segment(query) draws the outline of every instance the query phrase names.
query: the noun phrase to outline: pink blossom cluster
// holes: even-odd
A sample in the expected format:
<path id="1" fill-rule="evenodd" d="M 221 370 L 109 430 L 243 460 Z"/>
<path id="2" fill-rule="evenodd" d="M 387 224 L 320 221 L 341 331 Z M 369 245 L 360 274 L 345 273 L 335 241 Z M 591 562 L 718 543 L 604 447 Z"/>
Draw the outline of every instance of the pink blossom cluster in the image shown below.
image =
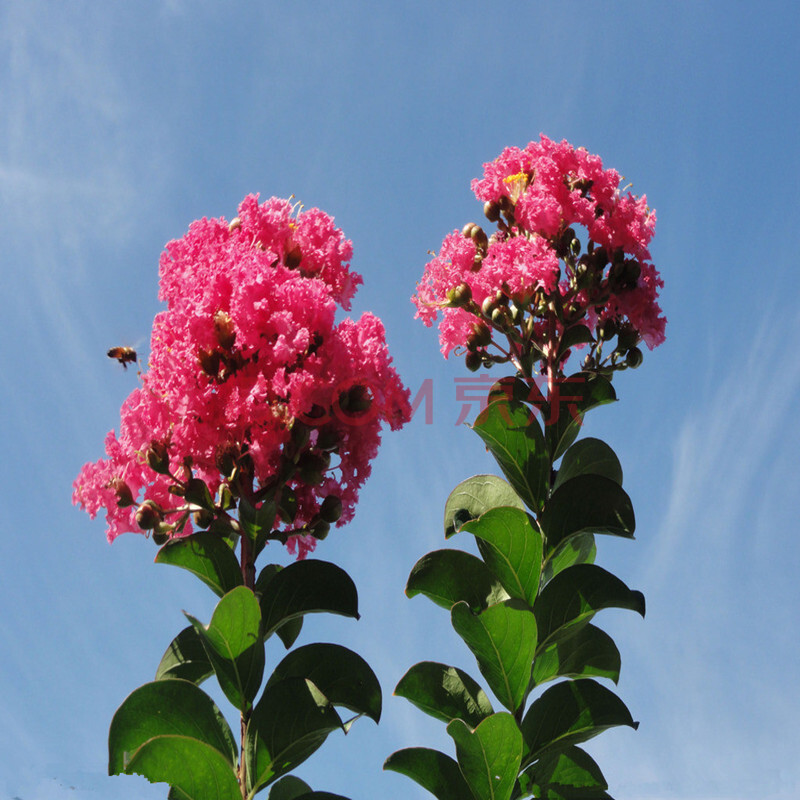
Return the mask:
<path id="1" fill-rule="evenodd" d="M 500 293 L 524 309 L 530 308 L 535 293 L 551 307 L 554 299 L 569 309 L 569 320 L 580 318 L 593 329 L 610 320 L 630 326 L 651 349 L 664 341 L 665 321 L 656 298 L 663 282 L 652 264 L 648 246 L 655 229 L 655 214 L 647 205 L 646 196 L 638 198 L 620 191 L 620 176 L 614 169 L 604 169 L 600 158 L 564 141 L 557 143 L 544 136 L 522 149 L 510 146 L 494 161 L 484 165 L 484 178 L 471 182 L 476 198 L 485 202 L 484 210 L 489 220 L 498 224 L 498 231 L 487 237 L 476 225 L 447 235 L 439 253 L 428 263 L 413 299 L 419 317 L 430 327 L 441 311 L 440 340 L 443 355 L 465 345 L 475 327 L 475 309 Z M 565 238 L 581 241 L 593 255 L 596 278 L 589 292 L 586 280 L 575 277 L 576 258 L 565 259 L 571 245 Z M 615 280 L 622 267 L 617 268 L 614 280 L 607 280 L 614 262 L 635 264 L 627 280 Z M 454 289 L 468 286 L 474 303 L 453 302 Z M 561 332 L 569 322 L 560 317 L 557 323 Z M 602 264 L 597 260 L 600 253 L 605 257 Z"/>
<path id="2" fill-rule="evenodd" d="M 169 519 L 180 518 L 186 500 L 174 494 L 174 478 L 189 464 L 192 477 L 204 480 L 213 495 L 226 480 L 219 463 L 224 453 L 247 454 L 254 478 L 254 487 L 287 486 L 293 500 L 292 514 L 283 523 L 287 531 L 302 531 L 329 495 L 342 502 L 338 524 L 348 522 L 379 445 L 382 422 L 399 429 L 410 417 L 409 394 L 391 365 L 382 323 L 372 313 L 335 323 L 337 304 L 347 309 L 362 278 L 348 269 L 353 247 L 329 216 L 317 209 L 297 212 L 287 200 L 273 198 L 261 204 L 253 194 L 243 199 L 236 220 L 204 219 L 194 222 L 185 236 L 168 244 L 160 260 L 160 298 L 168 305 L 153 321 L 149 368 L 122 407 L 119 437 L 112 431 L 106 438 L 106 458 L 84 466 L 75 482 L 73 499 L 93 516 L 105 508 L 109 542 L 125 531 L 141 531 L 135 515 L 142 501 L 153 500 Z M 146 460 L 153 441 L 165 443 L 173 477 L 155 472 Z M 313 481 L 295 464 L 287 465 L 286 446 L 297 456 L 299 438 L 306 460 L 323 457 Z M 315 539 L 301 533 L 290 538 L 288 545 L 302 556 L 313 548 Z M 189 521 L 173 535 L 188 535 L 192 529 Z M 359 399 L 358 411 L 348 410 L 348 399 Z M 121 495 L 133 497 L 133 505 L 119 504 Z"/>

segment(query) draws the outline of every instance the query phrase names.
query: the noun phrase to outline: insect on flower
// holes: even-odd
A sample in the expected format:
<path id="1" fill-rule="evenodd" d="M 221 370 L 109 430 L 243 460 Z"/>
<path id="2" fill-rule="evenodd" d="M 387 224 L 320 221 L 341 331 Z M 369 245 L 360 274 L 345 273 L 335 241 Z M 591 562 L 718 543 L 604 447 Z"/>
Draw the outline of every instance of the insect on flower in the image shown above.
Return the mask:
<path id="1" fill-rule="evenodd" d="M 135 363 L 138 357 L 136 352 L 132 347 L 119 346 L 108 349 L 107 356 L 110 358 L 115 359 L 127 369 L 127 363 Z"/>

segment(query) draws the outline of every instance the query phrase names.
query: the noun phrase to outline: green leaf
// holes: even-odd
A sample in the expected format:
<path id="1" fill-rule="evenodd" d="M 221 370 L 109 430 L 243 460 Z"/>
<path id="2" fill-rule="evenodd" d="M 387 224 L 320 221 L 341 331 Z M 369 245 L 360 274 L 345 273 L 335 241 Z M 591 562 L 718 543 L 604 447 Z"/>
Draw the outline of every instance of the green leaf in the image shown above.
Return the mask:
<path id="1" fill-rule="evenodd" d="M 611 800 L 606 791 L 608 785 L 597 763 L 582 748 L 571 746 L 563 750 L 544 755 L 520 776 L 520 784 L 526 795 L 531 794 L 544 800 Z"/>
<path id="2" fill-rule="evenodd" d="M 597 565 L 584 564 L 571 567 L 558 574 L 542 591 L 533 607 L 538 627 L 540 648 L 545 649 L 552 641 L 564 639 L 579 627 L 589 622 L 597 611 L 610 607 L 634 610 L 645 616 L 645 602 L 643 593 L 629 589 L 620 579 Z"/>
<path id="3" fill-rule="evenodd" d="M 294 644 L 302 630 L 303 624 L 303 616 L 297 616 L 289 619 L 283 624 L 277 628 L 276 633 L 287 650 Z M 267 585 L 277 573 L 281 571 L 283 567 L 277 564 L 268 564 L 260 572 L 256 580 L 255 587 L 255 591 L 259 599 L 263 594 L 264 590 Z"/>
<path id="4" fill-rule="evenodd" d="M 489 404 L 478 416 L 472 428 L 480 436 L 514 489 L 531 509 L 538 511 L 546 496 L 549 485 L 551 465 L 541 428 L 533 413 L 525 404 L 498 400 Z"/>
<path id="5" fill-rule="evenodd" d="M 273 501 L 264 501 L 258 509 L 242 497 L 239 501 L 239 520 L 241 527 L 254 549 L 256 555 L 262 549 L 267 537 L 271 530 L 277 515 L 277 504 Z"/>
<path id="6" fill-rule="evenodd" d="M 457 668 L 434 662 L 421 662 L 410 668 L 397 685 L 394 694 L 405 698 L 426 713 L 441 721 L 448 723 L 454 719 L 462 719 L 472 728 L 476 727 L 481 721 L 493 713 L 491 703 L 483 690 L 468 674 Z"/>
<path id="7" fill-rule="evenodd" d="M 261 616 L 258 600 L 249 588 L 240 586 L 225 595 L 219 602 L 207 627 L 191 616 L 186 615 L 203 642 L 222 689 L 229 701 L 241 711 L 249 709 L 260 687 L 265 661 L 264 642 L 260 635 Z"/>
<path id="8" fill-rule="evenodd" d="M 302 629 L 303 623 L 303 617 L 294 617 L 277 628 L 275 632 L 280 639 L 287 650 L 294 644 Z"/>
<path id="9" fill-rule="evenodd" d="M 546 537 L 548 553 L 569 537 L 581 533 L 603 533 L 632 538 L 635 527 L 635 518 L 631 500 L 625 491 L 614 480 L 598 475 L 580 475 L 565 482 L 553 493 L 538 519 Z"/>
<path id="10" fill-rule="evenodd" d="M 623 474 L 621 465 L 618 458 L 612 448 L 600 439 L 590 437 L 586 437 L 575 442 L 564 454 L 553 488 L 555 490 L 570 479 L 582 475 L 595 474 L 608 478 L 621 486 L 623 482 Z"/>
<path id="11" fill-rule="evenodd" d="M 421 558 L 413 567 L 406 586 L 406 595 L 410 598 L 421 593 L 438 605 L 449 610 L 457 602 L 466 602 L 472 610 L 476 611 L 503 600 L 508 596 L 499 580 L 479 558 L 463 551 L 451 549 L 444 549 L 431 552 Z"/>
<path id="12" fill-rule="evenodd" d="M 260 601 L 264 637 L 266 638 L 289 620 L 310 613 L 328 612 L 359 619 L 356 587 L 346 572 L 334 564 L 318 560 L 308 559 L 295 562 L 276 573 L 264 586 Z"/>
<path id="13" fill-rule="evenodd" d="M 312 792 L 311 787 L 299 778 L 292 775 L 286 775 L 272 785 L 268 797 L 269 800 L 294 800 L 303 795 Z"/>
<path id="14" fill-rule="evenodd" d="M 476 536 L 481 553 L 490 570 L 499 577 L 508 594 L 532 605 L 537 595 L 542 561 L 543 543 L 540 531 L 526 512 L 517 508 L 497 507 L 489 510 L 480 517 L 465 524 L 462 529 Z"/>
<path id="15" fill-rule="evenodd" d="M 311 680 L 333 706 L 342 706 L 360 715 L 366 715 L 377 723 L 380 718 L 382 701 L 380 685 L 374 673 L 365 660 L 356 653 L 338 644 L 315 643 L 299 647 L 285 656 L 268 680 L 267 687 L 282 680 L 302 678 Z"/>
<path id="16" fill-rule="evenodd" d="M 194 573 L 220 597 L 236 587 L 243 584 L 241 570 L 235 555 L 225 541 L 218 536 L 207 532 L 202 531 L 187 537 L 171 540 L 160 549 L 155 559 L 156 563 L 175 565 Z"/>
<path id="17" fill-rule="evenodd" d="M 530 707 L 522 722 L 521 728 L 527 750 L 526 764 L 539 757 L 546 751 L 565 748 L 589 739 L 610 727 L 626 725 L 637 729 L 639 722 L 634 722 L 626 706 L 615 694 L 592 679 L 581 679 L 559 683 L 546 690 Z"/>
<path id="18" fill-rule="evenodd" d="M 580 430 L 585 413 L 596 406 L 616 401 L 616 394 L 610 381 L 601 375 L 581 372 L 566 378 L 557 385 L 557 394 L 552 397 L 545 422 L 545 439 L 553 461 L 558 460 L 577 437 Z"/>
<path id="19" fill-rule="evenodd" d="M 242 800 L 236 772 L 218 751 L 194 739 L 177 735 L 163 735 L 144 744 L 132 755 L 125 772 L 143 775 L 152 783 L 169 783 L 173 789 L 172 796 L 185 800 Z"/>
<path id="20" fill-rule="evenodd" d="M 559 677 L 579 678 L 584 677 L 603 677 L 618 682 L 621 661 L 619 652 L 612 638 L 599 628 L 589 624 L 562 640 L 554 641 L 535 657 L 531 683 L 538 685 Z"/>
<path id="21" fill-rule="evenodd" d="M 312 682 L 300 679 L 292 679 L 279 682 L 265 689 L 261 699 L 255 707 L 247 727 L 245 742 L 245 757 L 248 779 L 248 797 L 252 797 L 257 791 L 298 766 L 320 747 L 331 731 L 342 728 L 341 720 L 333 707 Z"/>
<path id="22" fill-rule="evenodd" d="M 531 667 L 537 643 L 537 628 L 535 616 L 524 604 L 517 600 L 510 600 L 489 607 L 478 615 L 473 614 L 465 602 L 454 605 L 451 612 L 452 625 L 476 657 L 479 668 L 497 698 L 505 708 L 515 713 L 521 706 L 527 693 Z"/>
<path id="23" fill-rule="evenodd" d="M 439 800 L 474 800 L 472 793 L 462 774 L 456 761 L 443 753 L 432 749 L 415 747 L 403 749 L 395 752 L 384 763 L 384 769 L 406 775 L 432 794 Z"/>
<path id="24" fill-rule="evenodd" d="M 501 712 L 486 718 L 473 730 L 460 719 L 453 720 L 447 727 L 447 732 L 454 739 L 459 767 L 476 800 L 509 800 L 516 780 L 523 752 L 523 738 L 515 720 L 509 713 Z"/>
<path id="25" fill-rule="evenodd" d="M 187 626 L 173 640 L 163 655 L 155 676 L 155 680 L 161 680 L 173 678 L 179 678 L 187 680 L 197 685 L 201 683 L 214 672 L 212 664 L 209 660 L 201 638 L 192 626 Z"/>
<path id="26" fill-rule="evenodd" d="M 561 338 L 558 350 L 558 357 L 562 356 L 568 349 L 580 344 L 586 344 L 594 341 L 594 337 L 588 327 L 582 324 L 575 324 L 565 330 Z"/>
<path id="27" fill-rule="evenodd" d="M 570 537 L 557 546 L 546 559 L 543 566 L 541 584 L 546 585 L 556 574 L 573 565 L 594 562 L 597 550 L 594 535 L 590 533 L 584 533 Z"/>
<path id="28" fill-rule="evenodd" d="M 519 496 L 507 481 L 495 475 L 476 475 L 458 484 L 446 500 L 444 525 L 446 539 L 458 532 L 465 523 L 482 515 L 491 508 L 502 506 L 515 507 L 524 510 L 525 506 Z"/>
<path id="29" fill-rule="evenodd" d="M 132 692 L 113 716 L 109 733 L 109 775 L 139 773 L 152 782 L 167 782 L 191 798 L 211 798 L 215 800 L 235 800 L 240 795 L 235 771 L 237 760 L 237 746 L 227 722 L 210 697 L 192 683 L 181 679 L 150 682 Z M 214 795 L 208 788 L 205 794 L 198 794 L 198 781 L 218 790 Z"/>

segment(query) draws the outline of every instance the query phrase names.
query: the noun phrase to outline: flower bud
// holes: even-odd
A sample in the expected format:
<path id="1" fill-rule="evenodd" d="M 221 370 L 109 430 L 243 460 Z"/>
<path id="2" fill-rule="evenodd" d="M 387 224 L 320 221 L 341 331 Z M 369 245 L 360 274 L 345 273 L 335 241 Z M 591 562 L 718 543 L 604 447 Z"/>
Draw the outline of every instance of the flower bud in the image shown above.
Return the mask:
<path id="1" fill-rule="evenodd" d="M 215 464 L 219 472 L 227 478 L 231 478 L 241 453 L 240 446 L 235 442 L 229 440 L 219 445 L 216 450 L 215 455 Z"/>
<path id="2" fill-rule="evenodd" d="M 220 345 L 226 350 L 231 350 L 235 342 L 236 334 L 232 318 L 227 312 L 220 310 L 215 313 L 213 320 L 216 338 Z"/>
<path id="3" fill-rule="evenodd" d="M 333 426 L 326 426 L 319 429 L 315 448 L 323 452 L 333 452 L 337 450 L 341 442 L 341 438 L 339 433 Z"/>
<path id="4" fill-rule="evenodd" d="M 300 481 L 301 480 L 309 486 L 319 485 L 324 479 L 324 473 L 328 468 L 330 464 L 330 456 L 326 453 L 321 453 L 307 452 L 302 455 L 297 464 Z"/>
<path id="5" fill-rule="evenodd" d="M 618 328 L 616 320 L 612 318 L 604 321 L 598 328 L 598 335 L 599 339 L 606 341 L 610 340 L 617 334 Z"/>
<path id="6" fill-rule="evenodd" d="M 167 543 L 170 537 L 169 533 L 165 531 L 161 532 L 154 531 L 152 537 L 155 544 L 160 547 Z"/>
<path id="7" fill-rule="evenodd" d="M 474 347 L 469 349 L 474 349 L 488 346 L 492 340 L 490 329 L 484 324 L 476 322 L 472 324 L 472 329 L 473 333 L 469 340 L 474 343 Z"/>
<path id="8" fill-rule="evenodd" d="M 490 317 L 495 309 L 495 299 L 491 296 L 487 296 L 483 302 L 481 306 L 481 312 L 485 317 Z"/>
<path id="9" fill-rule="evenodd" d="M 488 237 L 481 227 L 473 224 L 473 226 L 470 232 L 470 236 L 479 251 L 485 253 L 488 246 Z"/>
<path id="10" fill-rule="evenodd" d="M 135 501 L 130 488 L 122 478 L 116 477 L 109 482 L 108 487 L 114 491 L 117 497 L 117 506 L 121 508 L 128 507 L 134 505 Z"/>
<path id="11" fill-rule="evenodd" d="M 482 364 L 482 355 L 476 351 L 471 351 L 466 354 L 465 360 L 465 364 L 468 370 L 475 372 L 481 368 Z"/>
<path id="12" fill-rule="evenodd" d="M 163 511 L 159 505 L 151 500 L 146 500 L 139 507 L 135 515 L 136 522 L 142 530 L 152 530 L 159 523 L 163 521 Z"/>
<path id="13" fill-rule="evenodd" d="M 342 516 L 342 503 L 340 498 L 333 495 L 328 495 L 323 501 L 319 510 L 319 515 L 321 519 L 328 523 L 334 523 Z"/>
<path id="14" fill-rule="evenodd" d="M 355 385 L 346 392 L 341 393 L 339 397 L 339 405 L 342 410 L 351 414 L 358 414 L 366 411 L 371 407 L 372 401 L 372 397 L 367 388 L 360 385 Z"/>
<path id="15" fill-rule="evenodd" d="M 329 523 L 319 518 L 314 524 L 310 531 L 311 535 L 318 540 L 324 540 L 327 536 L 330 530 L 330 523 Z"/>
<path id="16" fill-rule="evenodd" d="M 208 376 L 212 378 L 216 378 L 219 372 L 221 361 L 221 356 L 219 352 L 215 350 L 201 349 L 198 352 L 198 358 L 202 371 Z"/>
<path id="17" fill-rule="evenodd" d="M 637 260 L 632 259 L 624 261 L 624 268 L 625 266 L 623 281 L 626 288 L 635 288 L 641 273 L 641 267 Z"/>
<path id="18" fill-rule="evenodd" d="M 643 355 L 641 351 L 638 347 L 634 347 L 629 350 L 627 354 L 627 365 L 632 368 L 638 368 L 642 364 L 643 360 Z"/>
<path id="19" fill-rule="evenodd" d="M 487 201 L 484 205 L 484 214 L 490 222 L 497 222 L 500 218 L 500 205 L 494 201 Z"/>
<path id="20" fill-rule="evenodd" d="M 448 291 L 447 296 L 448 306 L 455 308 L 462 307 L 468 304 L 472 298 L 472 292 L 470 286 L 465 282 L 463 282 Z"/>
<path id="21" fill-rule="evenodd" d="M 291 240 L 286 242 L 283 260 L 285 266 L 290 269 L 296 269 L 300 264 L 302 260 L 302 254 L 300 246 Z"/>
<path id="22" fill-rule="evenodd" d="M 169 475 L 169 458 L 166 441 L 160 440 L 152 440 L 150 446 L 147 450 L 145 456 L 146 461 L 149 467 L 159 474 L 165 475 Z"/>
<path id="23" fill-rule="evenodd" d="M 471 238 L 473 229 L 478 227 L 475 222 L 470 222 L 465 225 L 462 230 L 462 235 L 466 238 Z"/>

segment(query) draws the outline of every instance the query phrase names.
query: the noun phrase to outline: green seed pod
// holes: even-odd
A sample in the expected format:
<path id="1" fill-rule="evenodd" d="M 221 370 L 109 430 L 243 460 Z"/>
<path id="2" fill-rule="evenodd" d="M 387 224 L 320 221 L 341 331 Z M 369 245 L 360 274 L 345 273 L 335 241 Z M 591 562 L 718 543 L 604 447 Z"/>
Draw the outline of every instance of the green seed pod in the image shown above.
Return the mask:
<path id="1" fill-rule="evenodd" d="M 316 521 L 310 531 L 311 535 L 318 540 L 324 540 L 327 536 L 330 530 L 331 524 L 321 519 Z"/>
<path id="2" fill-rule="evenodd" d="M 634 347 L 629 350 L 627 354 L 627 365 L 632 368 L 638 368 L 642 364 L 643 360 L 643 355 L 641 351 L 638 347 Z"/>
<path id="3" fill-rule="evenodd" d="M 338 448 L 341 442 L 341 438 L 339 433 L 333 426 L 326 426 L 319 429 L 315 448 L 323 452 L 335 452 Z"/>
<path id="4" fill-rule="evenodd" d="M 342 516 L 342 503 L 340 498 L 333 495 L 328 495 L 323 501 L 319 510 L 319 515 L 321 519 L 328 523 L 334 523 Z"/>

